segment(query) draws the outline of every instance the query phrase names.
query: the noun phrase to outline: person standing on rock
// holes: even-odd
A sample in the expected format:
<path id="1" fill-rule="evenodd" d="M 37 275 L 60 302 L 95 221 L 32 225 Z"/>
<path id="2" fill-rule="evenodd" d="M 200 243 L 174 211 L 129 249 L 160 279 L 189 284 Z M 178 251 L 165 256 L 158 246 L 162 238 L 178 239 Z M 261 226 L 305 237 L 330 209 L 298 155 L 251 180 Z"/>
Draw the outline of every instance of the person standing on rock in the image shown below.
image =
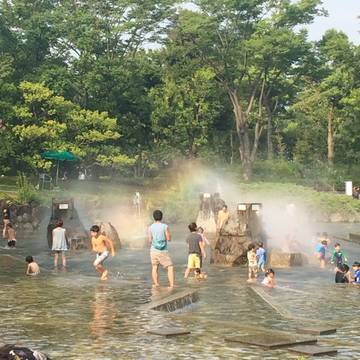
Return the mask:
<path id="1" fill-rule="evenodd" d="M 11 223 L 10 222 L 10 214 L 8 209 L 4 209 L 3 212 L 3 229 L 2 236 L 3 234 L 3 239 L 6 239 L 7 237 L 7 224 Z"/>
<path id="2" fill-rule="evenodd" d="M 56 224 L 56 226 L 52 231 L 52 249 L 54 252 L 54 266 L 55 270 L 57 269 L 59 256 L 61 253 L 62 261 L 62 267 L 64 271 L 66 268 L 66 256 L 65 254 L 68 249 L 68 241 L 66 233 L 66 229 L 61 226 L 63 226 L 63 222 L 62 220 L 58 220 Z"/>
<path id="3" fill-rule="evenodd" d="M 97 225 L 93 225 L 90 230 L 92 238 L 91 239 L 92 251 L 96 253 L 96 259 L 93 264 L 96 270 L 101 276 L 101 280 L 108 280 L 108 271 L 104 268 L 103 263 L 109 256 L 109 250 L 114 258 L 115 255 L 115 251 L 113 243 L 109 238 L 104 235 L 100 233 L 100 227 Z"/>
<path id="4" fill-rule="evenodd" d="M 153 213 L 154 223 L 149 227 L 148 236 L 148 243 L 151 249 L 150 253 L 152 268 L 152 280 L 153 286 L 159 286 L 159 264 L 165 269 L 167 269 L 169 285 L 170 288 L 173 288 L 175 279 L 174 272 L 174 267 L 171 259 L 168 252 L 167 245 L 168 242 L 171 241 L 171 235 L 167 224 L 162 223 L 163 213 L 159 210 L 155 210 Z"/>
<path id="5" fill-rule="evenodd" d="M 218 212 L 217 225 L 217 230 L 220 231 L 224 225 L 228 222 L 230 214 L 229 213 L 227 205 L 224 205 L 222 209 Z"/>

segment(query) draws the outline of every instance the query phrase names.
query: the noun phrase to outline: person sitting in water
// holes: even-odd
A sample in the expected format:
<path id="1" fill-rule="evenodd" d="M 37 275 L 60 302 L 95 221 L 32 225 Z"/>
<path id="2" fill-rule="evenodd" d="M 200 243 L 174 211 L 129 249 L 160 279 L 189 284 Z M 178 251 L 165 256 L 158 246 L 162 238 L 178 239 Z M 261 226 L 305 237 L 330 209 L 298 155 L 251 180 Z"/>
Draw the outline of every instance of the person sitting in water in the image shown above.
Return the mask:
<path id="1" fill-rule="evenodd" d="M 200 268 L 196 268 L 195 271 L 195 279 L 199 281 L 204 280 L 208 279 L 207 278 L 207 274 L 204 272 L 202 272 Z"/>
<path id="2" fill-rule="evenodd" d="M 352 281 L 352 279 L 350 269 L 348 265 L 344 264 L 341 266 L 337 267 L 337 270 L 335 276 L 335 283 L 351 283 Z"/>
<path id="3" fill-rule="evenodd" d="M 97 225 L 93 225 L 90 230 L 91 236 L 92 251 L 96 253 L 96 258 L 93 264 L 95 268 L 101 276 L 101 280 L 108 280 L 108 271 L 104 268 L 103 263 L 109 256 L 109 250 L 114 258 L 115 252 L 114 246 L 112 241 L 104 235 L 100 234 L 100 227 Z"/>
<path id="4" fill-rule="evenodd" d="M 273 269 L 268 269 L 265 273 L 265 277 L 261 284 L 269 288 L 274 288 L 275 286 L 275 273 Z"/>
<path id="5" fill-rule="evenodd" d="M 0 359 L 3 360 L 51 360 L 48 356 L 38 351 L 25 347 L 14 345 L 7 344 L 0 347 Z"/>
<path id="6" fill-rule="evenodd" d="M 27 256 L 25 260 L 28 265 L 27 266 L 26 275 L 31 276 L 35 276 L 39 274 L 40 274 L 40 269 L 38 265 L 34 260 L 32 256 Z"/>
<path id="7" fill-rule="evenodd" d="M 8 247 L 13 248 L 15 248 L 16 244 L 16 232 L 11 223 L 8 223 L 6 226 L 7 243 Z"/>
<path id="8" fill-rule="evenodd" d="M 352 268 L 354 272 L 354 279 L 353 284 L 356 285 L 360 285 L 360 262 L 354 262 L 352 266 Z"/>

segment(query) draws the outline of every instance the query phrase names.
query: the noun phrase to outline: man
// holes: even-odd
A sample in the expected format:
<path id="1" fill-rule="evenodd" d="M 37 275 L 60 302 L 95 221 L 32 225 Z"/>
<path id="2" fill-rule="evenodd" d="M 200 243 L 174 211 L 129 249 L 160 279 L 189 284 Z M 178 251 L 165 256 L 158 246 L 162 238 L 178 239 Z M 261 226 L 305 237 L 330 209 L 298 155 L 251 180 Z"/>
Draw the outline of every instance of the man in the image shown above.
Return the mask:
<path id="1" fill-rule="evenodd" d="M 155 210 L 153 213 L 154 223 L 149 227 L 148 236 L 148 243 L 151 248 L 150 252 L 152 268 L 152 280 L 153 286 L 159 286 L 158 274 L 159 264 L 165 269 L 167 269 L 169 285 L 170 288 L 173 288 L 175 279 L 174 273 L 174 269 L 173 264 L 168 252 L 167 248 L 167 244 L 171 239 L 171 235 L 167 224 L 162 223 L 163 213 L 159 210 Z"/>
<path id="2" fill-rule="evenodd" d="M 91 241 L 92 249 L 96 254 L 96 259 L 93 264 L 96 269 L 101 275 L 101 280 L 108 280 L 108 271 L 104 268 L 103 263 L 109 256 L 109 249 L 113 258 L 115 255 L 115 251 L 114 247 L 113 242 L 104 235 L 100 234 L 100 227 L 97 225 L 93 225 L 90 230 L 91 236 Z"/>
<path id="3" fill-rule="evenodd" d="M 197 231 L 197 226 L 194 222 L 189 224 L 188 229 L 189 227 L 190 233 L 186 239 L 189 249 L 188 260 L 188 264 L 184 276 L 185 280 L 188 277 L 191 270 L 195 270 L 197 269 L 200 274 L 201 272 L 201 258 L 206 259 L 205 245 L 202 237 Z"/>
<path id="4" fill-rule="evenodd" d="M 229 213 L 227 205 L 224 205 L 220 211 L 218 212 L 217 225 L 217 230 L 220 231 L 225 224 L 226 224 L 229 219 L 230 214 Z"/>

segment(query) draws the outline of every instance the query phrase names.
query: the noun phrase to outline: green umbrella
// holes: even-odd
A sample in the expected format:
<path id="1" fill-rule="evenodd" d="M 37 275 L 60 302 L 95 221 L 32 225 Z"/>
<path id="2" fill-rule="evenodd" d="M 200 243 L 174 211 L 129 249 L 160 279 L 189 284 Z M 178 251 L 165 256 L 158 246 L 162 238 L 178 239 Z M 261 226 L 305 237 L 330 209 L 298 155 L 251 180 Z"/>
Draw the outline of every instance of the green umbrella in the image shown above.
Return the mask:
<path id="1" fill-rule="evenodd" d="M 52 160 L 57 160 L 56 182 L 56 186 L 58 182 L 59 165 L 59 161 L 75 161 L 79 160 L 74 154 L 68 151 L 47 151 L 41 154 L 42 158 Z"/>

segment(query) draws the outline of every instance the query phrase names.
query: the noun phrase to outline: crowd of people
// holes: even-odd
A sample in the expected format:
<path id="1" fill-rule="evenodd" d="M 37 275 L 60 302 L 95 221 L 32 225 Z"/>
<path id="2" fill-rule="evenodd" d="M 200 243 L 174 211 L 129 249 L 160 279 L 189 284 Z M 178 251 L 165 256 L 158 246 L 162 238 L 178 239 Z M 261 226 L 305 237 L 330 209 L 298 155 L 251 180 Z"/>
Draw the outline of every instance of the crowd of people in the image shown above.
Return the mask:
<path id="1" fill-rule="evenodd" d="M 352 265 L 353 274 L 351 273 L 350 268 L 348 264 L 348 259 L 346 255 L 342 249 L 340 243 L 335 243 L 333 249 L 331 256 L 327 256 L 331 241 L 330 238 L 326 232 L 317 234 L 317 244 L 315 250 L 315 256 L 318 260 L 321 268 L 325 268 L 329 264 L 334 265 L 335 279 L 335 283 L 351 283 L 355 285 L 360 285 L 360 261 L 355 261 Z"/>

